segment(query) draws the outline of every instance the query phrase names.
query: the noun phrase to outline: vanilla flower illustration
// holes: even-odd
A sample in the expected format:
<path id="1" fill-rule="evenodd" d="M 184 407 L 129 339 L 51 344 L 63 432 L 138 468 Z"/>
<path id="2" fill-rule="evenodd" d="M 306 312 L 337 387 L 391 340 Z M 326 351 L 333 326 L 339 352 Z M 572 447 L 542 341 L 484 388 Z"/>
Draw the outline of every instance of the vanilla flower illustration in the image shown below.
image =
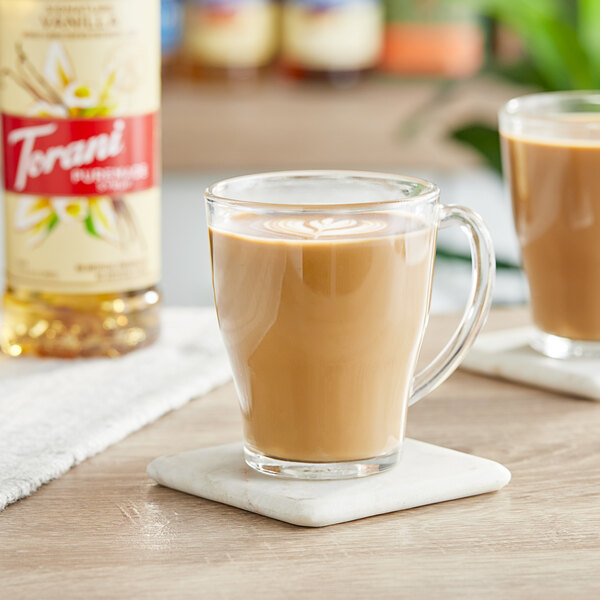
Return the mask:
<path id="1" fill-rule="evenodd" d="M 53 197 L 51 200 L 51 204 L 54 211 L 61 223 L 80 223 L 86 219 L 89 213 L 89 206 L 87 198 L 65 197 Z"/>
<path id="2" fill-rule="evenodd" d="M 27 234 L 27 245 L 34 246 L 39 245 L 48 235 L 58 223 L 58 218 L 53 208 L 51 199 L 46 197 L 22 196 L 18 198 L 14 220 L 14 225 L 16 230 Z"/>
<path id="3" fill-rule="evenodd" d="M 63 101 L 72 113 L 78 109 L 87 110 L 95 110 L 99 103 L 99 94 L 90 86 L 84 85 L 78 82 L 74 81 L 67 86 L 63 93 Z"/>
<path id="4" fill-rule="evenodd" d="M 113 203 L 110 198 L 101 197 L 89 198 L 89 213 L 85 220 L 85 225 L 89 233 L 98 237 L 106 241 L 115 243 L 119 241 L 117 218 Z"/>
<path id="5" fill-rule="evenodd" d="M 77 79 L 74 67 L 70 58 L 62 43 L 58 41 L 52 41 L 49 45 L 43 70 L 44 75 L 47 80 L 60 95 L 61 103 L 71 117 L 89 117 L 108 116 L 114 113 L 118 105 L 110 93 L 118 74 L 116 71 L 109 72 L 103 84 L 98 89 L 92 84 L 84 83 Z"/>
<path id="6" fill-rule="evenodd" d="M 82 224 L 87 232 L 98 239 L 112 243 L 118 243 L 120 238 L 119 232 L 118 213 L 115 204 L 123 201 L 106 197 L 51 197 L 20 196 L 18 200 L 14 221 L 14 226 L 17 231 L 26 233 L 28 245 L 35 246 L 44 241 L 49 234 L 57 225 Z"/>
<path id="7" fill-rule="evenodd" d="M 75 79 L 74 69 L 71 61 L 62 43 L 53 40 L 48 47 L 45 64 L 44 63 L 43 73 L 48 82 L 56 89 L 61 90 L 65 88 L 69 83 Z"/>

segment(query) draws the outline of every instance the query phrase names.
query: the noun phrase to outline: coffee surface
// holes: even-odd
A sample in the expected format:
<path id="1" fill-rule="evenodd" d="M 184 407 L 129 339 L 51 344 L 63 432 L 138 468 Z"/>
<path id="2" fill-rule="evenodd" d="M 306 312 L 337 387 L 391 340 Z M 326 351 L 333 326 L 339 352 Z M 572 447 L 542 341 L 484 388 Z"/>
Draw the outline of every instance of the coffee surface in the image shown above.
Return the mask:
<path id="1" fill-rule="evenodd" d="M 521 248 L 523 265 L 529 282 L 534 323 L 544 332 L 573 339 L 588 341 L 600 341 L 600 140 L 540 140 L 503 136 L 503 150 L 510 184 L 515 222 Z"/>
<path id="2" fill-rule="evenodd" d="M 246 442 L 251 448 L 271 457 L 291 460 L 320 462 L 369 458 L 386 454 L 397 448 L 404 427 L 407 398 L 428 311 L 436 232 L 418 219 L 390 213 L 377 213 L 368 215 L 241 215 L 228 221 L 225 228 L 210 229 L 214 289 L 220 325 L 229 354 L 243 414 Z"/>

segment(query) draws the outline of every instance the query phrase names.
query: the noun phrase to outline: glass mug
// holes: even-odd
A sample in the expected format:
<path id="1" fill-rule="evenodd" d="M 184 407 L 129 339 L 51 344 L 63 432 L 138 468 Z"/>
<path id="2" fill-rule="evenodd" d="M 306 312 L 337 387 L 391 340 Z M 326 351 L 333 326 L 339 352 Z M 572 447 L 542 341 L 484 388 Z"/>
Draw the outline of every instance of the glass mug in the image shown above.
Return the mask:
<path id="1" fill-rule="evenodd" d="M 428 394 L 454 371 L 485 321 L 489 309 L 495 269 L 494 253 L 489 235 L 479 216 L 464 207 L 440 205 L 438 187 L 424 180 L 390 174 L 344 171 L 298 171 L 241 176 L 216 183 L 205 192 L 211 253 L 214 293 L 220 329 L 227 349 L 243 417 L 246 461 L 251 468 L 270 475 L 311 479 L 334 479 L 358 477 L 384 471 L 395 464 L 404 435 L 407 407 Z M 473 276 L 467 309 L 453 337 L 432 363 L 415 376 L 415 367 L 428 318 L 438 228 L 458 224 L 470 239 Z"/>
<path id="2" fill-rule="evenodd" d="M 535 330 L 529 345 L 544 355 L 555 358 L 566 358 L 583 356 L 600 357 L 600 92 L 560 92 L 529 95 L 509 101 L 499 115 L 504 171 L 511 194 L 515 224 L 521 249 L 523 267 L 529 283 L 532 313 Z"/>

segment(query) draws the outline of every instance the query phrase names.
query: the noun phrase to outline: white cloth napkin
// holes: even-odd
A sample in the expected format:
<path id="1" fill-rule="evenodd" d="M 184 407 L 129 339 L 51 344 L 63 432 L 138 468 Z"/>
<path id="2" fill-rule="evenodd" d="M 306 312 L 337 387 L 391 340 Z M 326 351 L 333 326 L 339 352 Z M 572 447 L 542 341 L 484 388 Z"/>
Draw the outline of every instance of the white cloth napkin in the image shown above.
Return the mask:
<path id="1" fill-rule="evenodd" d="M 99 452 L 168 412 L 226 382 L 230 377 L 228 361 L 220 339 L 214 310 L 207 308 L 172 308 L 162 310 L 162 336 L 155 345 L 117 359 L 86 359 L 68 361 L 47 359 L 0 357 L 0 510 L 21 498 L 29 495 L 43 484 L 63 474 L 73 466 Z"/>

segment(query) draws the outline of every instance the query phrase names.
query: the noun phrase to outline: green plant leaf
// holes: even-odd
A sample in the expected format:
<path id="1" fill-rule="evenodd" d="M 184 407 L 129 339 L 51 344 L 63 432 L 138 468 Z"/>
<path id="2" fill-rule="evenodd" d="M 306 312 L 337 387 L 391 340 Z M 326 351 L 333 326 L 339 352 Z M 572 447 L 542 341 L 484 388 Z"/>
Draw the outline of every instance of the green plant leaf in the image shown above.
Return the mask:
<path id="1" fill-rule="evenodd" d="M 577 14 L 574 3 L 561 0 L 520 0 L 516 2 L 503 0 L 467 0 L 486 14 L 499 20 L 517 33 L 523 41 L 531 60 L 531 64 L 537 72 L 546 89 L 553 90 L 576 89 L 590 89 L 598 86 L 598 79 L 591 55 L 577 28 Z M 596 27 L 589 35 L 598 37 L 598 31 Z M 596 4 L 597 0 L 587 0 Z"/>
<path id="2" fill-rule="evenodd" d="M 600 2 L 597 0 L 578 0 L 578 30 L 580 39 L 590 58 L 594 72 L 595 82 L 595 88 L 600 88 Z"/>
<path id="3" fill-rule="evenodd" d="M 498 173 L 502 172 L 499 134 L 497 129 L 488 125 L 479 123 L 474 123 L 462 127 L 451 132 L 451 137 L 456 140 L 468 146 L 480 155 L 488 166 Z"/>
<path id="4" fill-rule="evenodd" d="M 529 47 L 531 55 L 539 70 L 549 87 L 559 90 L 568 89 L 590 89 L 595 87 L 595 79 L 591 61 L 574 29 L 560 22 L 547 22 L 540 31 L 534 32 L 528 39 L 533 42 Z"/>
<path id="5" fill-rule="evenodd" d="M 86 218 L 83 222 L 86 229 L 90 234 L 96 237 L 100 237 L 96 230 L 95 230 L 92 218 L 90 214 L 88 214 Z"/>
<path id="6" fill-rule="evenodd" d="M 501 65 L 493 64 L 488 67 L 487 72 L 512 82 L 519 85 L 543 89 L 546 89 L 545 82 L 529 59 L 517 63 L 508 65 Z"/>

